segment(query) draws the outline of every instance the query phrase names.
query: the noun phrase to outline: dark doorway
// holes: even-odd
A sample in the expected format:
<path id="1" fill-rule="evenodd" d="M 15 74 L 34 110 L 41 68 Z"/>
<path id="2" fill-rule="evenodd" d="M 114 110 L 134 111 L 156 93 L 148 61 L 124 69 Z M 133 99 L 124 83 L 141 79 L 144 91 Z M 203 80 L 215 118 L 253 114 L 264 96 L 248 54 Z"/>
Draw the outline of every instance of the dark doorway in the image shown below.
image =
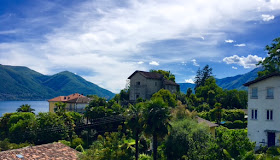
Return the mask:
<path id="1" fill-rule="evenodd" d="M 269 132 L 267 133 L 268 141 L 268 147 L 275 146 L 275 132 Z"/>

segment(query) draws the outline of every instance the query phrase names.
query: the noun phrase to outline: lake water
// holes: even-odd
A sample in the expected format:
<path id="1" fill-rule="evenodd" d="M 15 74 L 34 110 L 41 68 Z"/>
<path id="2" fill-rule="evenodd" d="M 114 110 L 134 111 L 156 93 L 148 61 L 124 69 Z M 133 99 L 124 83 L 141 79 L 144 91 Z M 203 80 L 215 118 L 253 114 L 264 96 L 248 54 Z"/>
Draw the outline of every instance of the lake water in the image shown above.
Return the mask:
<path id="1" fill-rule="evenodd" d="M 38 114 L 40 112 L 48 112 L 49 110 L 49 103 L 46 101 L 0 101 L 0 117 L 2 117 L 4 113 L 9 113 L 16 112 L 16 109 L 20 107 L 21 105 L 26 104 L 30 105 L 31 107 L 31 108 L 35 109 L 35 114 Z"/>

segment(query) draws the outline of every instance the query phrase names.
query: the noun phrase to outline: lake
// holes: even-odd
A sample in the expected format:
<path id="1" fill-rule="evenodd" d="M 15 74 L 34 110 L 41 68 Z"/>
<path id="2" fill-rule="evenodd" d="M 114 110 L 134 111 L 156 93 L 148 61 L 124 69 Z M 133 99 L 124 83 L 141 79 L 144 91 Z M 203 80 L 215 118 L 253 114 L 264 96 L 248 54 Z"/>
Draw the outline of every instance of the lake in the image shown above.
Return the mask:
<path id="1" fill-rule="evenodd" d="M 2 117 L 4 113 L 9 113 L 16 112 L 16 109 L 20 107 L 21 105 L 26 104 L 30 105 L 31 107 L 31 108 L 35 109 L 35 114 L 38 114 L 40 112 L 48 112 L 49 110 L 49 105 L 48 101 L 0 101 L 0 117 Z"/>

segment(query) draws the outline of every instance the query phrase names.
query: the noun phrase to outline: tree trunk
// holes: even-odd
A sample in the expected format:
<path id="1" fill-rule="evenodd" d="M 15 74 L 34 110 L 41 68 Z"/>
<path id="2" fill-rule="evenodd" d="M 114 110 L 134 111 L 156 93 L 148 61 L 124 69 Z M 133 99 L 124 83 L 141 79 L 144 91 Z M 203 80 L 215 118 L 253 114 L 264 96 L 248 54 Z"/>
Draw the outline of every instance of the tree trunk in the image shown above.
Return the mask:
<path id="1" fill-rule="evenodd" d="M 153 135 L 153 159 L 156 160 L 157 160 L 157 145 L 158 147 L 157 140 L 157 135 L 155 132 Z"/>
<path id="2" fill-rule="evenodd" d="M 139 131 L 140 130 L 136 129 L 135 138 L 136 144 L 135 142 L 136 148 L 135 159 L 138 160 L 139 152 L 139 144 L 138 146 L 139 138 Z"/>

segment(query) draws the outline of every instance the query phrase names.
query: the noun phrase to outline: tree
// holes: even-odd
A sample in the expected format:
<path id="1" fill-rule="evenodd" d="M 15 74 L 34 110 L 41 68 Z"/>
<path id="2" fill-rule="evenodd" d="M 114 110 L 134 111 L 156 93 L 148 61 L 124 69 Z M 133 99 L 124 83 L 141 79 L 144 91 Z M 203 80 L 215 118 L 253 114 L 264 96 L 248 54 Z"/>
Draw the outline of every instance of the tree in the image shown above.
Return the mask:
<path id="1" fill-rule="evenodd" d="M 192 93 L 192 89 L 190 88 L 188 88 L 186 94 L 187 98 L 188 96 L 189 98 Z"/>
<path id="2" fill-rule="evenodd" d="M 219 150 L 217 150 L 218 154 L 220 155 L 220 159 L 227 159 L 227 158 L 239 160 L 243 159 L 248 156 L 247 153 L 252 152 L 253 152 L 255 145 L 255 143 L 251 142 L 250 141 L 247 136 L 247 130 L 243 129 L 228 129 L 224 127 L 220 126 L 221 127 L 216 128 L 216 141 L 218 145 Z"/>
<path id="3" fill-rule="evenodd" d="M 211 107 L 213 108 L 214 105 L 217 101 L 216 96 L 217 98 L 217 95 L 221 94 L 223 90 L 222 89 L 222 88 L 217 85 L 214 77 L 209 77 L 205 82 L 203 86 L 198 87 L 196 91 L 196 96 L 199 98 L 203 98 L 204 102 L 208 103 L 210 106 Z"/>
<path id="4" fill-rule="evenodd" d="M 139 140 L 139 134 L 142 132 L 143 128 L 143 118 L 142 120 L 143 113 L 144 103 L 137 103 L 139 104 L 131 105 L 130 105 L 128 109 L 127 109 L 125 113 L 126 117 L 126 122 L 128 126 L 133 132 L 135 136 L 135 146 L 136 150 L 135 155 L 135 159 L 138 160 L 139 152 L 139 144 L 138 146 Z"/>
<path id="5" fill-rule="evenodd" d="M 191 119 L 185 119 L 181 120 L 172 122 L 172 126 L 170 129 L 170 133 L 167 137 L 165 143 L 165 153 L 167 157 L 167 159 L 183 159 L 183 157 L 187 159 L 217 159 L 216 157 L 212 157 L 213 152 L 212 154 L 209 150 L 211 147 L 212 143 L 214 143 L 214 140 L 209 131 L 208 127 L 197 123 L 197 122 Z"/>
<path id="6" fill-rule="evenodd" d="M 144 132 L 148 135 L 152 136 L 153 140 L 153 159 L 155 160 L 157 159 L 157 155 L 158 139 L 164 137 L 168 132 L 168 126 L 170 126 L 169 122 L 171 117 L 169 109 L 166 103 L 160 98 L 156 98 L 145 104 L 147 105 L 143 112 L 144 126 Z"/>
<path id="7" fill-rule="evenodd" d="M 47 113 L 39 113 L 36 119 L 38 129 L 37 138 L 37 144 L 42 144 L 49 143 L 63 139 L 67 138 L 68 137 L 67 128 L 62 118 L 55 113 L 49 112 L 45 112 Z M 58 132 L 50 132 L 54 129 L 60 129 L 60 131 Z"/>
<path id="8" fill-rule="evenodd" d="M 164 102 L 170 107 L 174 108 L 176 105 L 175 95 L 170 93 L 170 91 L 168 90 L 162 89 L 158 91 L 159 92 L 154 93 L 151 99 L 159 98 L 163 99 Z"/>
<path id="9" fill-rule="evenodd" d="M 35 109 L 32 109 L 30 105 L 26 104 L 24 104 L 19 107 L 21 108 L 17 108 L 17 110 L 15 111 L 20 112 L 28 112 L 35 113 L 32 111 L 35 111 Z"/>
<path id="10" fill-rule="evenodd" d="M 264 59 L 264 60 L 259 62 L 257 65 L 258 67 L 259 65 L 264 67 L 264 71 L 262 71 L 258 72 L 258 77 L 260 77 L 276 72 L 280 72 L 280 37 L 276 38 L 275 38 L 270 46 L 268 44 L 265 49 L 269 52 L 268 53 L 269 56 Z"/>
<path id="11" fill-rule="evenodd" d="M 56 102 L 55 105 L 56 108 L 55 111 L 58 115 L 61 115 L 66 112 L 66 103 L 58 102 Z"/>
<path id="12" fill-rule="evenodd" d="M 104 137 L 100 135 L 99 135 L 97 139 L 92 145 L 84 154 L 80 154 L 79 157 L 82 160 L 93 160 L 91 159 L 98 160 L 133 160 L 133 151 L 132 144 L 127 140 L 125 135 L 121 132 L 121 128 L 119 128 L 119 132 L 114 132 L 110 133 L 106 132 L 104 135 Z"/>
<path id="13" fill-rule="evenodd" d="M 201 71 L 200 68 L 198 69 L 195 79 L 195 86 L 194 90 L 196 91 L 198 87 L 203 86 L 204 86 L 206 80 L 212 76 L 212 69 L 213 68 L 209 67 L 209 65 L 206 65 Z"/>
<path id="14" fill-rule="evenodd" d="M 155 72 L 163 75 L 165 79 L 170 80 L 174 82 L 175 82 L 175 75 L 170 72 L 171 71 L 157 70 L 152 70 L 154 69 L 150 70 L 150 72 Z"/>
<path id="15" fill-rule="evenodd" d="M 17 112 L 19 113 L 12 114 L 9 119 L 8 123 L 9 129 L 9 140 L 10 138 L 11 142 L 20 143 L 27 141 L 31 142 L 35 142 L 34 141 L 36 135 L 35 133 L 36 125 L 36 121 L 35 116 L 33 113 L 27 112 Z"/>
<path id="16" fill-rule="evenodd" d="M 214 110 L 215 115 L 217 124 L 220 124 L 222 116 L 222 108 L 220 103 L 216 103 L 214 107 L 215 107 Z"/>

